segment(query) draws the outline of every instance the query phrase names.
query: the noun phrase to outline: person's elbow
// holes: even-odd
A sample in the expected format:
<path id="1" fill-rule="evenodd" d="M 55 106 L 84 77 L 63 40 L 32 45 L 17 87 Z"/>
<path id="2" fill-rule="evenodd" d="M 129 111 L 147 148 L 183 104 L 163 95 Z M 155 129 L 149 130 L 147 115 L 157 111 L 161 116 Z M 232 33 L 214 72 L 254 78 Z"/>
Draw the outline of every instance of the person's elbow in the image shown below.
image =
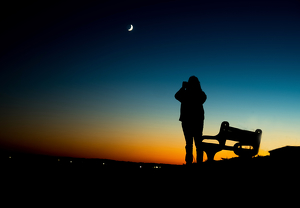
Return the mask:
<path id="1" fill-rule="evenodd" d="M 203 92 L 203 102 L 201 103 L 204 103 L 207 99 L 207 95 Z"/>
<path id="2" fill-rule="evenodd" d="M 180 99 L 177 93 L 174 95 L 174 96 L 176 100 L 180 101 Z"/>
<path id="3" fill-rule="evenodd" d="M 176 97 L 174 98 L 180 102 L 182 101 L 182 95 L 181 97 L 180 93 L 176 93 L 174 97 Z"/>

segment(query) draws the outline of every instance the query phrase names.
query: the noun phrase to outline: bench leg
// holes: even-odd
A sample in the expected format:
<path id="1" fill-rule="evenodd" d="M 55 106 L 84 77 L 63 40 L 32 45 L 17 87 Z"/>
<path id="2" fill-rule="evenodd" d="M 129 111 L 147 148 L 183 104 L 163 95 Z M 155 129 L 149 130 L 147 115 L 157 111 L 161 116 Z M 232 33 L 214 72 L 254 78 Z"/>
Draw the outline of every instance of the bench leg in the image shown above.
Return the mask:
<path id="1" fill-rule="evenodd" d="M 209 150 L 205 150 L 205 151 L 207 155 L 207 161 L 214 161 L 214 157 L 217 152 L 221 150 L 209 149 Z"/>

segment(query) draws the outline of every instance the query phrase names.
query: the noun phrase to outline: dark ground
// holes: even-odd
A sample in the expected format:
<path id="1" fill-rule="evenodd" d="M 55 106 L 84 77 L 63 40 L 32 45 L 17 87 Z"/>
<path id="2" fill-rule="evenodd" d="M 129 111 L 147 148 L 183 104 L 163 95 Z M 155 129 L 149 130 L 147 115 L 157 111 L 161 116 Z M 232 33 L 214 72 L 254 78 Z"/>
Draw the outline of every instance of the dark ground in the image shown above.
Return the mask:
<path id="1" fill-rule="evenodd" d="M 190 205 L 208 203 L 212 206 L 222 203 L 229 204 L 236 203 L 240 200 L 251 206 L 263 203 L 269 203 L 276 205 L 277 201 L 284 201 L 285 205 L 293 199 L 297 199 L 299 175 L 298 160 L 281 160 L 272 158 L 268 156 L 249 159 L 236 158 L 209 163 L 205 162 L 198 166 L 196 164 L 192 166 L 145 163 L 135 163 L 109 160 L 70 158 L 15 154 L 1 153 L 1 167 L 2 199 L 9 200 L 11 205 L 29 204 L 36 203 L 39 207 L 48 204 L 67 206 L 80 204 L 86 207 L 101 205 L 105 202 L 115 206 L 124 205 L 171 205 L 184 202 Z"/>

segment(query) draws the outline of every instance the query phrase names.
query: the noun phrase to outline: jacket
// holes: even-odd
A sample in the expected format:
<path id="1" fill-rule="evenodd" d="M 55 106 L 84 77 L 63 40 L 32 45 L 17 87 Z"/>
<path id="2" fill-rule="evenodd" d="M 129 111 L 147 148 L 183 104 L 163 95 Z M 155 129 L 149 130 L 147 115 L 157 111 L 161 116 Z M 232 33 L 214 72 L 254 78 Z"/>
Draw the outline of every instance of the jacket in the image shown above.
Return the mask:
<path id="1" fill-rule="evenodd" d="M 181 88 L 175 95 L 176 99 L 181 102 L 180 112 L 180 116 L 179 120 L 183 122 L 183 121 L 190 122 L 194 122 L 200 120 L 204 120 L 204 112 L 203 103 L 206 101 L 207 97 L 206 95 L 201 89 L 196 91 L 189 90 L 185 90 L 185 88 Z"/>

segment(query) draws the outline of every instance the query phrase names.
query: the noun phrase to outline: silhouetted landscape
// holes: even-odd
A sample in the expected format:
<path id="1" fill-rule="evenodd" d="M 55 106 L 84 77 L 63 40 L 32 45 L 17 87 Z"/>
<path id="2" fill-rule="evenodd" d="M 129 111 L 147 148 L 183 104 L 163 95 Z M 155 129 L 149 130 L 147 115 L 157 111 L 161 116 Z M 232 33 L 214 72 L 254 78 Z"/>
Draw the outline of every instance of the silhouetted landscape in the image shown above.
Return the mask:
<path id="1" fill-rule="evenodd" d="M 261 199 L 261 195 L 254 194 L 262 190 L 268 195 L 273 194 L 287 195 L 293 188 L 298 179 L 298 172 L 299 156 L 295 157 L 295 152 L 299 153 L 298 147 L 291 147 L 287 146 L 270 152 L 270 156 L 258 156 L 249 159 L 237 157 L 218 161 L 204 162 L 199 165 L 195 163 L 190 166 L 152 163 L 141 163 L 111 160 L 107 159 L 89 159 L 38 155 L 1 151 L 1 175 L 4 182 L 3 189 L 12 200 L 23 198 L 34 200 L 39 197 L 55 203 L 77 204 L 81 199 L 81 203 L 102 203 L 103 199 L 116 203 L 123 203 L 122 199 L 130 199 L 131 202 L 138 199 L 152 200 L 170 194 L 182 197 L 198 197 L 210 200 L 220 197 L 225 198 L 230 197 L 253 197 L 248 199 L 253 202 L 254 198 Z M 165 198 L 163 199 L 169 203 L 176 203 L 176 200 L 169 201 Z M 293 154 L 287 155 L 282 152 L 294 152 Z M 84 201 L 92 197 L 93 201 Z M 187 189 L 195 190 L 189 193 Z M 279 152 L 282 156 L 275 155 Z"/>
<path id="2" fill-rule="evenodd" d="M 207 171 L 216 170 L 220 168 L 226 168 L 227 172 L 231 172 L 241 168 L 247 168 L 250 172 L 255 170 L 258 171 L 271 171 L 271 169 L 281 168 L 294 169 L 298 168 L 297 164 L 299 163 L 300 155 L 300 147 L 291 146 L 287 146 L 270 151 L 270 156 L 256 156 L 252 158 L 245 158 L 235 157 L 227 159 L 224 158 L 218 161 L 206 161 L 198 165 L 195 163 L 190 166 L 186 166 L 185 164 L 180 165 L 157 163 L 146 163 L 140 162 L 120 161 L 107 159 L 87 158 L 81 158 L 63 157 L 32 154 L 7 151 L 2 150 L 0 153 L 0 158 L 1 166 L 6 168 L 5 170 L 9 172 L 20 168 L 26 168 L 27 171 L 37 168 L 50 168 L 53 170 L 67 170 L 72 169 L 89 171 L 96 170 L 100 172 L 107 170 L 117 170 L 115 171 L 124 170 L 154 170 L 163 172 L 164 170 L 177 171 L 190 171 L 188 170 L 198 171 L 203 173 Z"/>
<path id="3" fill-rule="evenodd" d="M 300 0 L 273 1 L 261 0 L 201 1 L 197 0 L 179 1 L 160 0 L 116 1 L 6 1 L 1 4 L 0 63 L 1 90 L 0 95 L 0 166 L 2 207 L 104 207 L 147 206 L 170 207 L 181 204 L 201 207 L 208 202 L 209 207 L 237 205 L 244 201 L 244 206 L 275 206 L 290 207 L 295 205 L 299 176 L 300 146 L 284 146 L 299 145 L 300 59 Z M 157 161 L 183 162 L 179 164 L 154 163 Z M 213 159 L 235 154 L 236 157 L 217 160 Z M 258 156 L 266 150 L 270 150 L 270 156 Z M 204 151 L 208 160 L 203 162 Z M 218 151 L 233 151 L 228 154 Z M 150 164 L 142 161 L 155 161 Z"/>

